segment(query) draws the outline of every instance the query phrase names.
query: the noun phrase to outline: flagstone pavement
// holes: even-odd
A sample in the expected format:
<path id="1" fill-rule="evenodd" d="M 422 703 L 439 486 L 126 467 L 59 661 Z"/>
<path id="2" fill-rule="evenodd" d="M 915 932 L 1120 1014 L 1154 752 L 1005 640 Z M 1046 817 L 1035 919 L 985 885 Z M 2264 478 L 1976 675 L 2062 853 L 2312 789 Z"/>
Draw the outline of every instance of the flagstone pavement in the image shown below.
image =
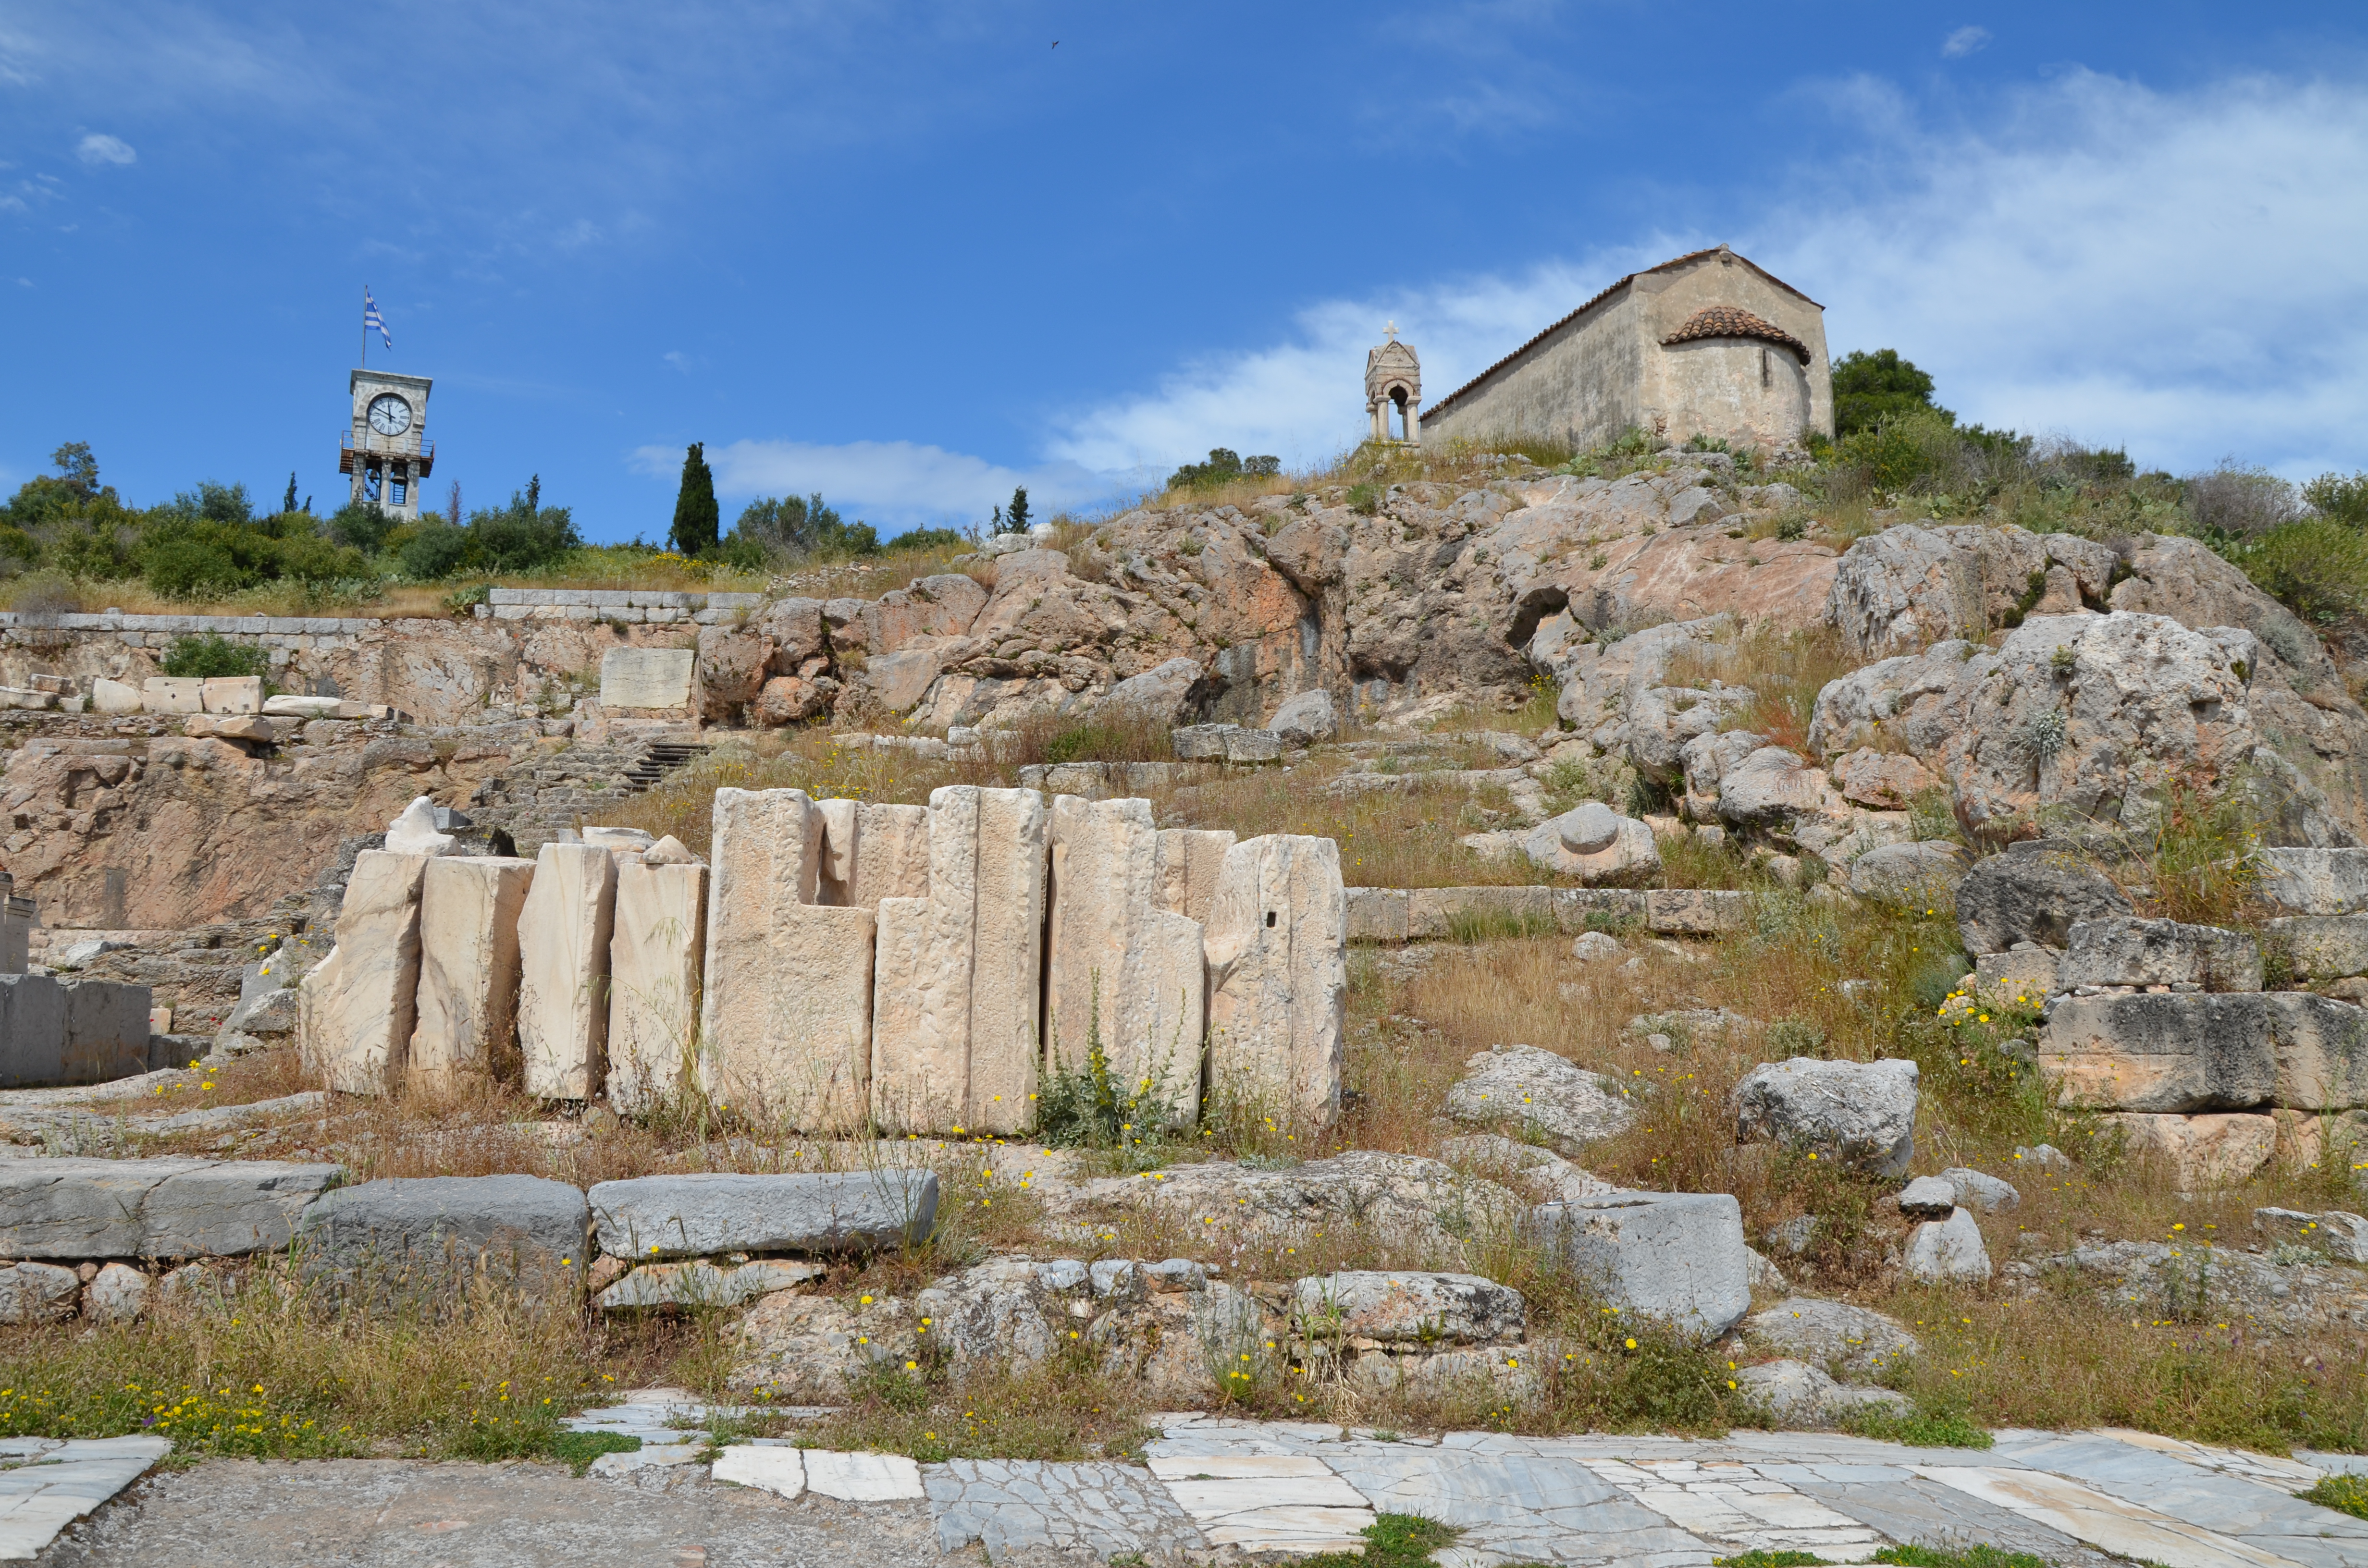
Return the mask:
<path id="1" fill-rule="evenodd" d="M 679 1391 L 646 1390 L 574 1424 L 642 1437 L 640 1451 L 604 1456 L 583 1481 L 555 1468 L 381 1460 L 262 1464 L 222 1460 L 152 1479 L 100 1507 L 163 1452 L 160 1440 L 0 1445 L 0 1559 L 190 1568 L 220 1563 L 292 1568 L 390 1563 L 477 1568 L 736 1564 L 935 1568 L 943 1562 L 1220 1562 L 1354 1547 L 1377 1512 L 1426 1514 L 1460 1528 L 1441 1568 L 1535 1563 L 1693 1568 L 1755 1549 L 1808 1551 L 1833 1562 L 1863 1562 L 1886 1544 L 1992 1545 L 2083 1568 L 2132 1559 L 2179 1568 L 2368 1568 L 2368 1523 L 2294 1497 L 2328 1471 L 2368 1469 L 2360 1456 L 2270 1457 L 2123 1431 L 2000 1431 L 1989 1450 L 1914 1449 L 1831 1433 L 1736 1433 L 1719 1441 L 1625 1437 L 1527 1437 L 1480 1432 L 1417 1436 L 1182 1415 L 1159 1417 L 1144 1463 L 962 1460 L 923 1466 L 900 1456 L 801 1449 L 786 1439 L 709 1446 L 706 1411 Z"/>

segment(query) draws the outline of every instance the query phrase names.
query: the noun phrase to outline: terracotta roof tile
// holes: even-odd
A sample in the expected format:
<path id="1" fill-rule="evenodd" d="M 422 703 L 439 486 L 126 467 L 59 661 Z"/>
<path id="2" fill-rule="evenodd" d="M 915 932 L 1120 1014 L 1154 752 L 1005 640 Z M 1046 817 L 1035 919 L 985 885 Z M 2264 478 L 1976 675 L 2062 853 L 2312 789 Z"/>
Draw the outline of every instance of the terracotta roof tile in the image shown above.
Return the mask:
<path id="1" fill-rule="evenodd" d="M 1806 346 L 1789 333 L 1749 312 L 1736 306 L 1708 306 L 1689 318 L 1677 331 L 1661 340 L 1665 346 L 1701 339 L 1723 337 L 1755 338 L 1785 347 L 1805 365 L 1811 357 Z"/>

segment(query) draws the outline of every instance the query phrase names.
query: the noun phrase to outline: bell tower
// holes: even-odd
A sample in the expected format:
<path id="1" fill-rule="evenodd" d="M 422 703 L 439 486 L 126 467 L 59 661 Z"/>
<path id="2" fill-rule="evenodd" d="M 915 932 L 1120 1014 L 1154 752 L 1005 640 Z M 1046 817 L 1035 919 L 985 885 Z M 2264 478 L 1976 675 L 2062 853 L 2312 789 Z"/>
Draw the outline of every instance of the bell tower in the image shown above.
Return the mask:
<path id="1" fill-rule="evenodd" d="M 432 381 L 428 378 L 360 369 L 350 375 L 351 426 L 341 437 L 339 472 L 351 477 L 351 502 L 376 505 L 391 516 L 415 521 L 420 510 L 420 485 L 433 471 L 434 446 L 425 434 L 426 409 Z"/>
<path id="2" fill-rule="evenodd" d="M 1387 341 L 1369 351 L 1365 380 L 1372 441 L 1383 443 L 1400 441 L 1411 445 L 1420 444 L 1420 374 L 1418 358 L 1411 347 L 1398 340 L 1394 322 L 1386 327 Z M 1390 415 L 1395 411 L 1397 415 L 1397 434 L 1393 434 Z"/>

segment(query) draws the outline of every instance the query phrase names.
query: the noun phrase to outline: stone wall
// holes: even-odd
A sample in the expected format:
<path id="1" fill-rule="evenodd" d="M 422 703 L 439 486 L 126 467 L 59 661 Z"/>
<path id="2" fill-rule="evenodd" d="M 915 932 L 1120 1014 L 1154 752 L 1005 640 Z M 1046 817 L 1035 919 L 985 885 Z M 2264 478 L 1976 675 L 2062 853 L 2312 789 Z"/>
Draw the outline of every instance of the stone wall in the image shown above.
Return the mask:
<path id="1" fill-rule="evenodd" d="M 800 790 L 717 791 L 711 868 L 670 839 L 587 827 L 584 842 L 545 844 L 536 861 L 367 850 L 358 858 L 329 955 L 303 979 L 300 1022 L 304 1060 L 338 1090 L 386 1094 L 411 1081 L 450 1088 L 491 1073 L 516 1052 L 529 1094 L 644 1110 L 691 1086 L 759 1119 L 807 1131 L 1023 1132 L 1034 1125 L 1047 1074 L 1081 1071 L 1098 1043 L 1118 1095 L 1143 1100 L 1139 1114 L 1190 1122 L 1209 1092 L 1324 1124 L 1338 1111 L 1349 916 L 1336 846 L 1327 838 L 1155 829 L 1147 801 L 1045 799 L 1036 790 L 947 786 L 924 809 L 812 800 Z"/>

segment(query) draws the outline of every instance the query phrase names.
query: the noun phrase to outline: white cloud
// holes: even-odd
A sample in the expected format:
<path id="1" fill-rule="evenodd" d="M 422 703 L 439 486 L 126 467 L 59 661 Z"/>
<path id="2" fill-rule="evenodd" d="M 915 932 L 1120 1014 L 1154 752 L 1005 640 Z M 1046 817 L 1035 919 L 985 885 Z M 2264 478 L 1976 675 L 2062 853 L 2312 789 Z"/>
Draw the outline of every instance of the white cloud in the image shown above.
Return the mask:
<path id="1" fill-rule="evenodd" d="M 1008 501 L 1014 487 L 1025 484 L 1040 515 L 1060 506 L 1099 502 L 1110 498 L 1115 488 L 1108 477 L 1063 461 L 1021 471 L 937 447 L 903 441 L 819 444 L 783 440 L 746 439 L 704 449 L 721 496 L 734 498 L 818 493 L 845 515 L 865 517 L 885 533 L 911 527 L 986 520 L 991 507 Z M 678 447 L 643 446 L 632 453 L 632 467 L 655 478 L 677 476 L 684 458 Z"/>
<path id="2" fill-rule="evenodd" d="M 77 147 L 77 155 L 81 162 L 89 165 L 123 165 L 136 162 L 137 154 L 132 147 L 116 136 L 101 133 L 91 133 L 83 137 Z"/>
<path id="3" fill-rule="evenodd" d="M 1819 162 L 1725 233 L 1668 235 L 1500 276 L 1442 280 L 1360 300 L 1321 300 L 1304 308 L 1285 342 L 1191 359 L 1152 389 L 1055 420 L 1048 450 L 1093 472 L 1155 471 L 1220 444 L 1307 465 L 1344 449 L 1362 436 L 1362 358 L 1392 315 L 1422 356 L 1426 403 L 1433 403 L 1623 273 L 1724 239 L 1827 305 L 1831 350 L 1893 346 L 1938 378 L 1940 399 L 1969 419 L 2127 447 L 2138 460 L 2185 472 L 2233 452 L 2295 474 L 2367 466 L 2356 411 L 2368 404 L 2368 209 L 2359 171 L 2368 165 L 2368 83 L 2251 77 L 2168 93 L 2080 71 L 2002 99 L 1983 125 L 1930 128 L 1888 86 L 1862 80 L 1818 89 L 1875 153 L 1844 166 Z"/>
<path id="4" fill-rule="evenodd" d="M 1964 57 L 1979 51 L 1990 41 L 1992 36 L 1987 29 L 1977 26 L 1966 26 L 1953 31 L 1944 40 L 1941 50 L 1944 56 L 1952 58 Z"/>
<path id="5" fill-rule="evenodd" d="M 686 374 L 689 372 L 691 361 L 689 357 L 679 350 L 671 350 L 661 356 L 662 360 L 677 370 Z"/>

